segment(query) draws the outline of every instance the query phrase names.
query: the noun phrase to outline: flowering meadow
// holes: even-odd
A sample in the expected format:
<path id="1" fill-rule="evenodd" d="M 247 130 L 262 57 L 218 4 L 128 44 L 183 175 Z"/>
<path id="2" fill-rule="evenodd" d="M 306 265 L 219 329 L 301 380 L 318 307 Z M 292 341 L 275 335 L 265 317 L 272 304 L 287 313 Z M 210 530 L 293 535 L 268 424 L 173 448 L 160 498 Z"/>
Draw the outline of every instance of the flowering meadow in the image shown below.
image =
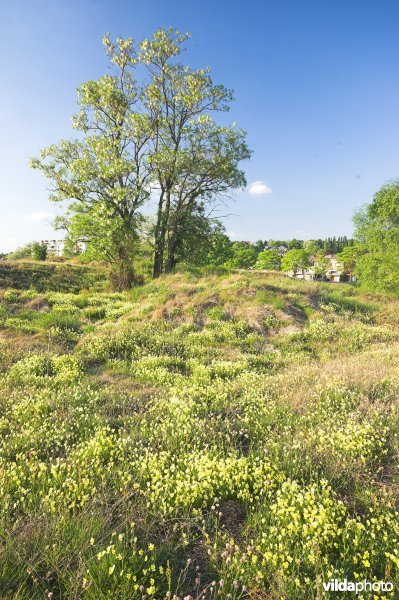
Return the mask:
<path id="1" fill-rule="evenodd" d="M 337 593 L 325 591 L 322 583 L 333 579 L 393 583 L 393 592 L 358 594 L 358 598 L 399 598 L 399 481 L 397 463 L 399 440 L 399 302 L 393 298 L 360 294 L 353 286 L 294 281 L 277 274 L 243 272 L 227 276 L 175 274 L 124 293 L 80 289 L 73 293 L 45 290 L 4 288 L 0 292 L 0 597 L 6 599 L 210 599 L 308 600 L 335 597 Z M 354 593 L 342 592 L 339 597 L 352 599 Z"/>

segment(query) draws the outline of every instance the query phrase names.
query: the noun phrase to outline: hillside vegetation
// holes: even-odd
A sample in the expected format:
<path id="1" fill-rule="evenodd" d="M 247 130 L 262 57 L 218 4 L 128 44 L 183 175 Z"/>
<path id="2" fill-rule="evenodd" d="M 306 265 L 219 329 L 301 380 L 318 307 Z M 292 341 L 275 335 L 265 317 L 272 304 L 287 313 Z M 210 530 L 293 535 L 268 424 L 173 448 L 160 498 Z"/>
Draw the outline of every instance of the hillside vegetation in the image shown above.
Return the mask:
<path id="1" fill-rule="evenodd" d="M 0 261 L 0 288 L 8 288 L 25 289 L 30 288 L 42 292 L 48 291 L 75 292 L 95 286 L 101 289 L 104 285 L 107 275 L 106 269 L 92 268 L 93 267 L 67 263 L 59 263 L 49 261 L 45 262 L 14 260 Z"/>
<path id="2" fill-rule="evenodd" d="M 351 286 L 294 281 L 277 274 L 244 272 L 222 277 L 166 276 L 124 294 L 82 290 L 78 293 L 9 288 L 0 291 L 0 589 L 2 598 L 178 599 L 312 599 L 328 597 L 321 584 L 333 578 L 384 580 L 399 584 L 398 472 L 399 300 L 359 293 Z"/>

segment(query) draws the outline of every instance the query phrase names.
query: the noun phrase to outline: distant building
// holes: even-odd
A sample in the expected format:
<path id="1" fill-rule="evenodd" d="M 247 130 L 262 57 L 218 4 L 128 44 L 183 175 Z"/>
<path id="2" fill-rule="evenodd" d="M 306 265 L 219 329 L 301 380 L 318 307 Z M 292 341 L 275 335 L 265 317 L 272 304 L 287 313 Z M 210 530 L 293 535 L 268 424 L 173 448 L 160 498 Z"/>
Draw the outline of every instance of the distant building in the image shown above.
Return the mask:
<path id="1" fill-rule="evenodd" d="M 78 253 L 83 253 L 87 251 L 87 240 L 78 240 L 76 244 L 76 249 L 80 252 Z"/>
<path id="2" fill-rule="evenodd" d="M 279 245 L 277 248 L 277 250 L 281 256 L 285 255 L 288 251 L 288 248 L 282 245 Z"/>
<path id="3" fill-rule="evenodd" d="M 50 254 L 57 256 L 63 256 L 65 244 L 64 240 L 43 240 L 42 239 L 41 244 L 43 244 L 47 247 L 47 251 L 49 255 Z"/>
<path id="4" fill-rule="evenodd" d="M 280 256 L 284 256 L 288 251 L 288 248 L 282 245 L 276 246 L 278 247 L 271 245 L 266 245 L 265 248 L 265 250 L 272 250 L 277 252 Z"/>
<path id="5" fill-rule="evenodd" d="M 48 254 L 61 257 L 64 255 L 65 245 L 65 240 L 42 240 L 41 243 L 46 245 Z M 87 240 L 78 240 L 76 243 L 76 249 L 79 253 L 83 253 L 87 251 Z"/>
<path id="6" fill-rule="evenodd" d="M 342 264 L 338 260 L 335 254 L 330 253 L 325 255 L 325 259 L 329 260 L 330 264 L 329 268 L 326 273 L 327 280 L 334 282 L 338 282 L 339 283 L 342 279 L 343 274 L 344 276 L 344 269 Z"/>
<path id="7" fill-rule="evenodd" d="M 295 271 L 291 271 L 287 273 L 291 278 L 306 280 L 313 280 L 322 279 L 331 282 L 338 283 L 346 279 L 346 280 L 351 282 L 356 281 L 354 277 L 345 273 L 343 265 L 338 260 L 336 255 L 332 253 L 328 253 L 323 256 L 323 260 L 327 260 L 327 265 L 323 277 L 320 276 L 320 272 L 318 268 L 320 259 L 316 256 L 310 257 L 310 266 L 302 269 L 298 269 Z"/>

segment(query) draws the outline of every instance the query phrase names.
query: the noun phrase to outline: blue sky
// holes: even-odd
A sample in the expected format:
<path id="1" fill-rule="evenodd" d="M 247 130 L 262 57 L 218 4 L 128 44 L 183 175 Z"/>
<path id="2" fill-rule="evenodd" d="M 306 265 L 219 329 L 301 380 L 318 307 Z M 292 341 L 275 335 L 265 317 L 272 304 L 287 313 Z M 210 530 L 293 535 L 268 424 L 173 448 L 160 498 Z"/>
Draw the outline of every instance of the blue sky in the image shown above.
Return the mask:
<path id="1" fill-rule="evenodd" d="M 156 28 L 172 26 L 192 34 L 184 60 L 192 66 L 211 66 L 214 80 L 234 89 L 236 98 L 229 116 L 248 132 L 248 141 L 255 154 L 245 167 L 249 188 L 235 195 L 225 227 L 234 239 L 307 238 L 351 234 L 353 210 L 371 200 L 373 195 L 386 181 L 399 175 L 398 62 L 398 43 L 399 3 L 395 0 L 253 0 L 249 2 L 211 0 L 144 0 L 0 0 L 0 47 L 2 58 L 2 93 L 0 97 L 0 171 L 0 251 L 6 251 L 31 240 L 54 236 L 50 221 L 61 210 L 48 201 L 47 183 L 40 173 L 28 170 L 28 156 L 37 155 L 39 149 L 62 138 L 73 136 L 69 118 L 76 110 L 76 88 L 84 81 L 98 77 L 108 69 L 101 43 L 102 34 L 109 31 L 114 36 L 149 37 Z"/>

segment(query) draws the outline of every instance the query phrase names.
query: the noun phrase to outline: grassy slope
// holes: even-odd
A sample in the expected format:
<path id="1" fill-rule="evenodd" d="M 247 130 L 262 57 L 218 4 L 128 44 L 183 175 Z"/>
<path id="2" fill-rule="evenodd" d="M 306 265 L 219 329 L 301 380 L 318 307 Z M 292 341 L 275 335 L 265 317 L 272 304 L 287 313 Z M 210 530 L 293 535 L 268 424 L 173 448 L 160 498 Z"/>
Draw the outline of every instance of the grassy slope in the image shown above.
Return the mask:
<path id="1" fill-rule="evenodd" d="M 42 598 L 50 593 L 55 598 L 166 598 L 168 591 L 182 598 L 318 598 L 323 597 L 322 582 L 331 578 L 384 579 L 398 584 L 398 480 L 399 302 L 393 299 L 362 295 L 349 286 L 298 282 L 276 275 L 253 272 L 195 280 L 181 275 L 165 278 L 125 294 L 40 292 L 8 289 L 0 293 L 0 498 L 1 508 L 0 590 L 3 598 Z"/>
<path id="2" fill-rule="evenodd" d="M 6 260 L 8 261 L 0 261 L 0 288 L 35 289 L 38 291 L 53 291 L 76 292 L 84 288 L 88 288 L 96 285 L 98 286 L 105 282 L 106 275 L 105 271 L 98 268 L 94 269 L 89 266 L 84 266 L 68 263 L 60 263 L 48 261 L 42 263 L 35 261 L 24 261 L 20 260 L 16 261 Z"/>

